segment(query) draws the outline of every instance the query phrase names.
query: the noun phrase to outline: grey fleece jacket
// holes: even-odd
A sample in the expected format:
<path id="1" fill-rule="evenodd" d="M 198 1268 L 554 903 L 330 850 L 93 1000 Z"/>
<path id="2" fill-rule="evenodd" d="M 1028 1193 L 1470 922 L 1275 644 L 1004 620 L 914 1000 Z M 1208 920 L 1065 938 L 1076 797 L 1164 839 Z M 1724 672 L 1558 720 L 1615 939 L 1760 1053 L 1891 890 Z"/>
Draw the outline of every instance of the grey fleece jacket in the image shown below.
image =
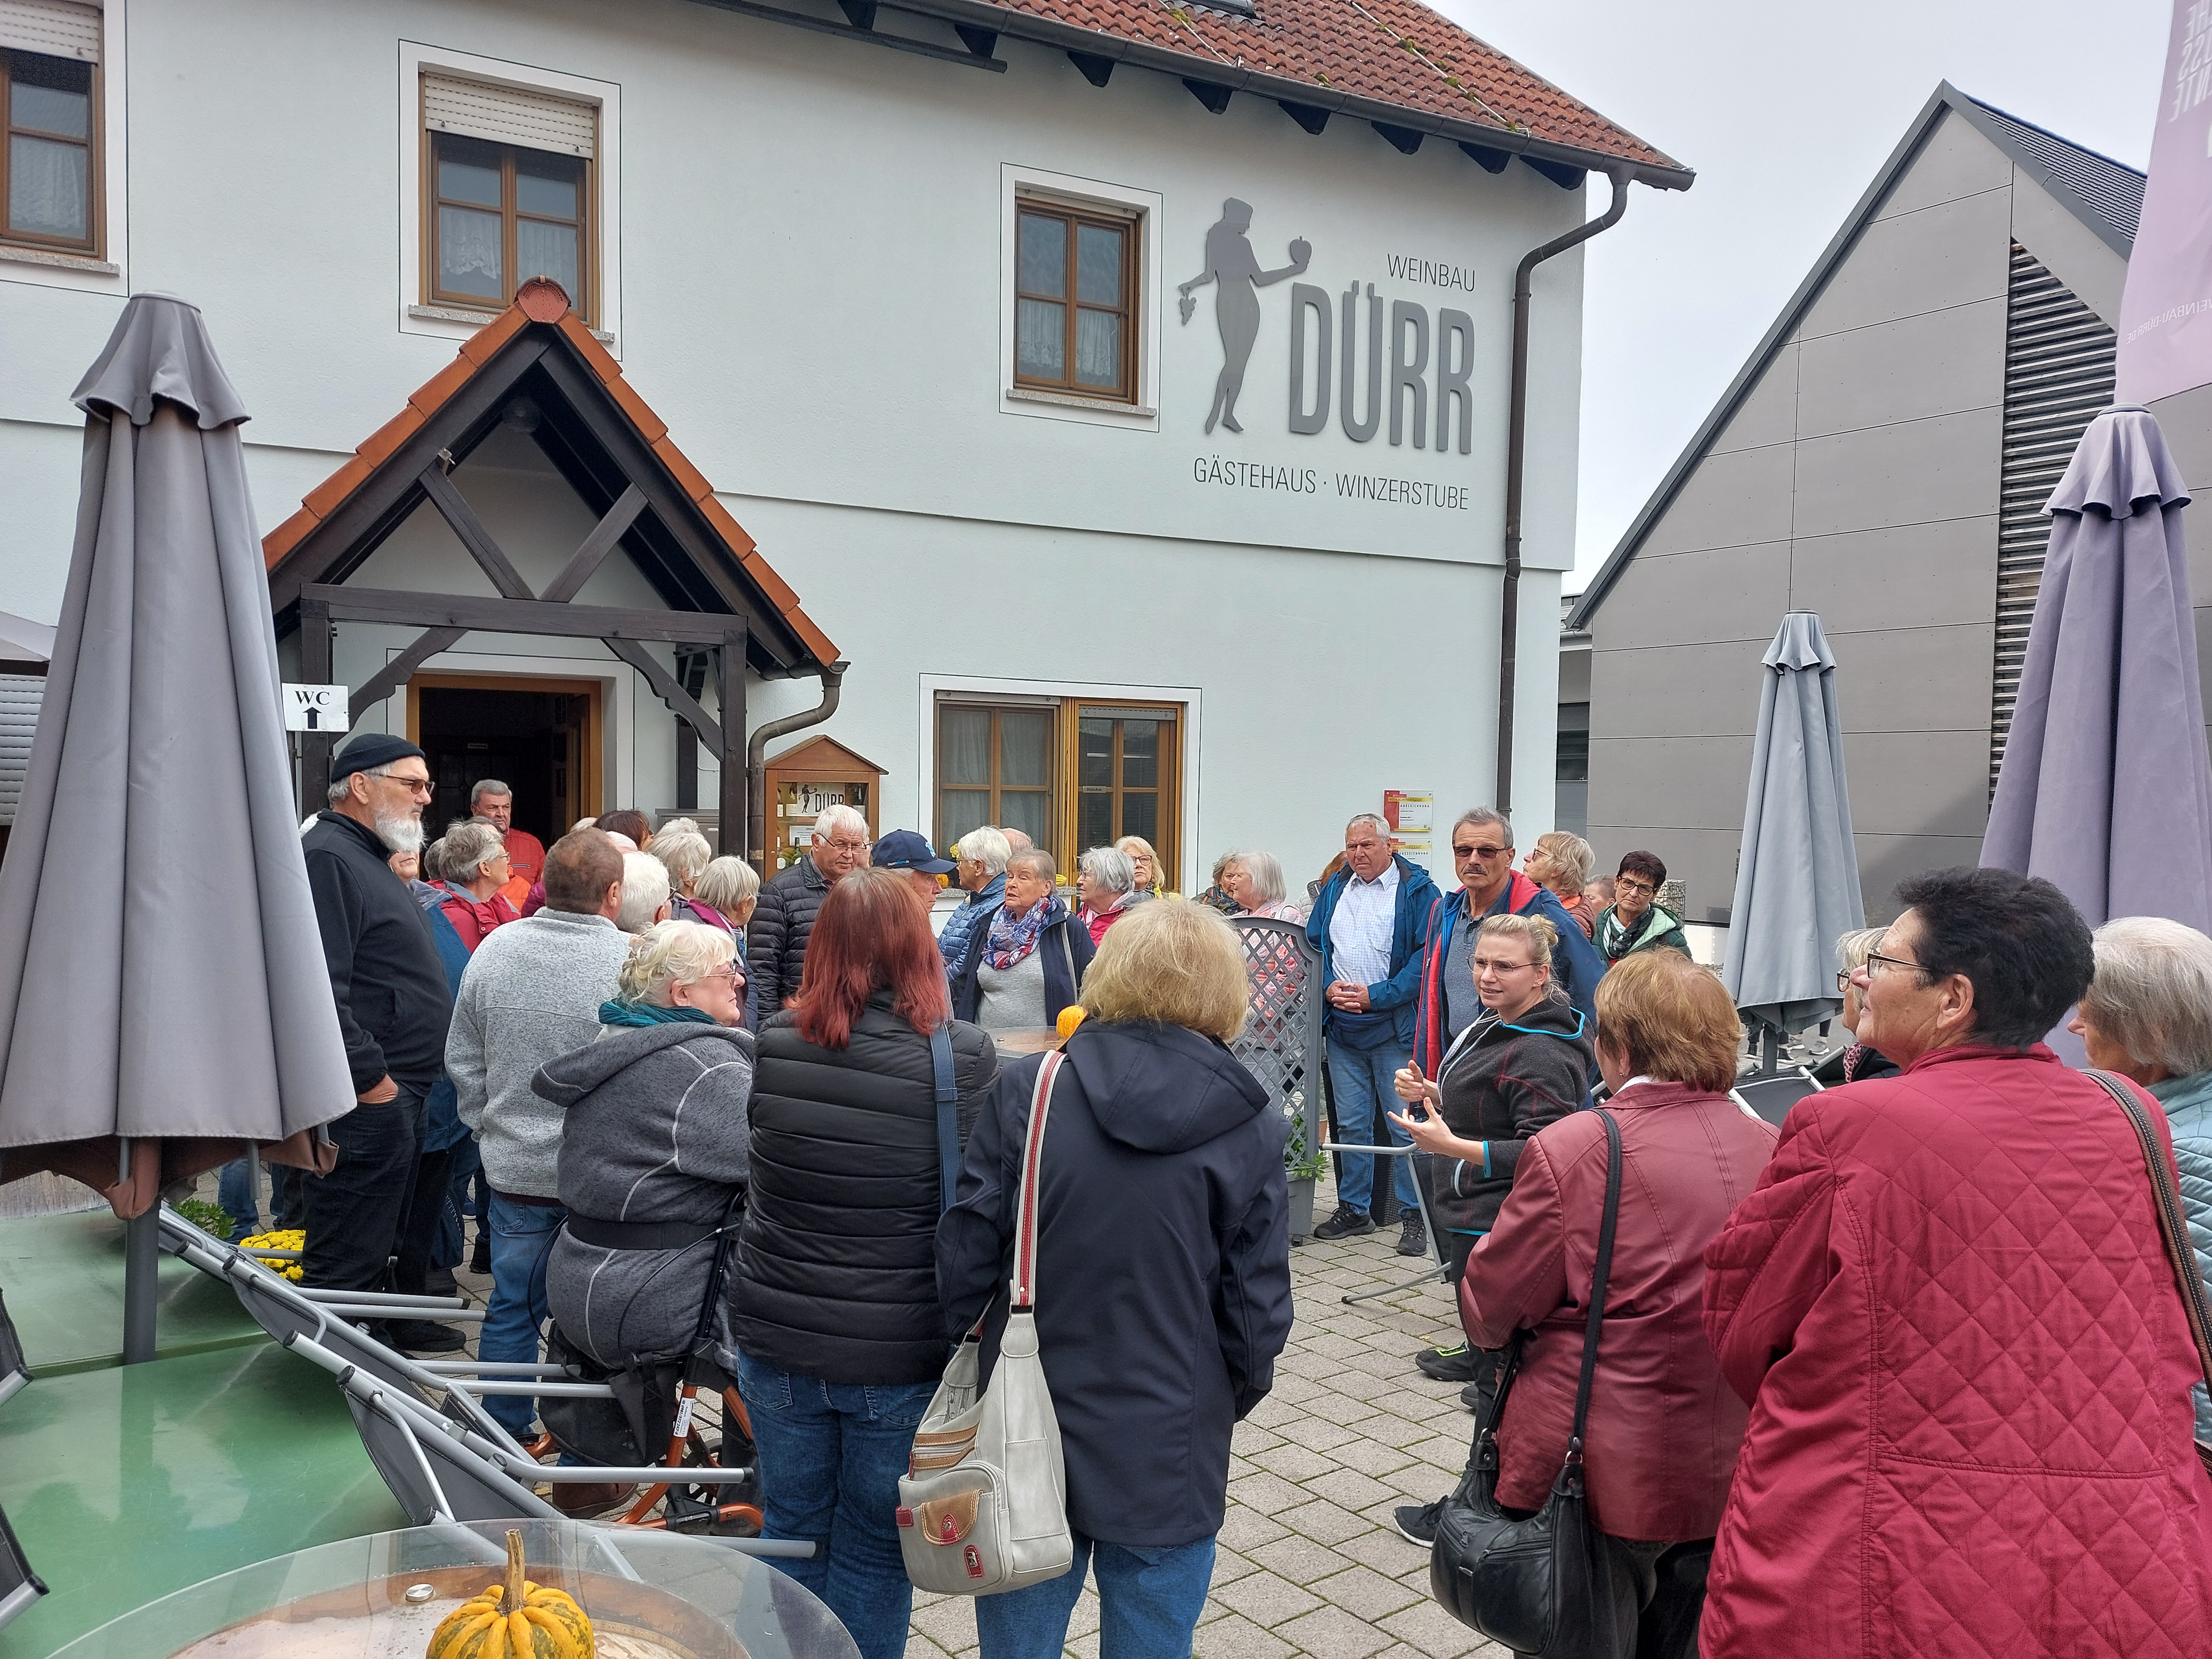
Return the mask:
<path id="1" fill-rule="evenodd" d="M 746 1108 L 753 1073 L 754 1039 L 750 1032 L 686 1022 L 638 1029 L 606 1026 L 596 1044 L 549 1062 L 536 1074 L 536 1092 L 565 1113 L 558 1196 L 573 1216 L 609 1222 L 720 1224 L 748 1182 L 749 1131 Z M 565 1226 L 555 1239 L 546 1268 L 549 1310 L 567 1337 L 602 1364 L 619 1368 L 641 1357 L 682 1354 L 697 1331 L 716 1246 L 712 1237 L 678 1249 L 614 1249 L 581 1242 Z"/>
<path id="2" fill-rule="evenodd" d="M 478 1136 L 487 1180 L 501 1194 L 552 1200 L 558 1196 L 557 1160 L 565 1113 L 532 1092 L 532 1080 L 541 1065 L 594 1042 L 599 1034 L 599 1006 L 612 997 L 630 939 L 604 917 L 544 909 L 488 933 L 471 957 L 455 1001 L 445 1057 L 460 1118 Z"/>

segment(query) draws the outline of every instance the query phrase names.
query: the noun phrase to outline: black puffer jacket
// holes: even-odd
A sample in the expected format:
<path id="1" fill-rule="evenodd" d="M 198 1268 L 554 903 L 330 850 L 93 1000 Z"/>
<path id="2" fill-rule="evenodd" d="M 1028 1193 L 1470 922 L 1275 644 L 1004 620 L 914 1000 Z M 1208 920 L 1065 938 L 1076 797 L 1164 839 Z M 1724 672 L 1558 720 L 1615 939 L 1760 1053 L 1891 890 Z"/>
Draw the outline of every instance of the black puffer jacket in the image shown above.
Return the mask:
<path id="1" fill-rule="evenodd" d="M 750 1109 L 751 1189 L 728 1293 L 731 1338 L 749 1358 L 786 1370 L 840 1383 L 908 1384 L 935 1379 L 950 1355 L 935 1279 L 933 1243 L 941 1203 L 933 1071 L 927 1039 L 892 1012 L 888 992 L 872 999 L 842 1051 L 805 1042 L 790 1012 L 763 1018 Z M 958 1117 L 963 1139 L 997 1082 L 999 1058 L 988 1034 L 957 1020 L 951 1027 Z"/>
<path id="2" fill-rule="evenodd" d="M 1488 1232 L 1511 1186 L 1524 1146 L 1540 1130 L 1579 1109 L 1598 1070 L 1589 1020 L 1565 1000 L 1547 998 L 1509 1023 L 1486 1009 L 1462 1031 L 1443 1058 L 1437 1080 L 1442 1094 L 1441 1115 L 1455 1136 L 1483 1142 L 1486 1156 L 1480 1161 L 1415 1156 L 1440 1226 L 1456 1231 Z"/>
<path id="3" fill-rule="evenodd" d="M 1039 1347 L 1063 1441 L 1068 1517 L 1076 1531 L 1136 1548 L 1176 1547 L 1214 1534 L 1223 1524 L 1233 1425 L 1267 1395 L 1292 1321 L 1284 1152 L 1288 1127 L 1265 1090 L 1220 1042 L 1176 1025 L 1090 1021 L 1068 1039 L 1043 1138 L 1038 1217 L 1036 1319 Z M 992 1365 L 1004 1330 L 1021 1156 L 1041 1058 L 1024 1058 L 1009 1066 L 966 1152 L 957 1204 L 939 1229 L 938 1268 L 949 1334 L 964 1332 L 988 1307 L 984 1361 Z"/>
<path id="4" fill-rule="evenodd" d="M 761 888 L 755 911 L 746 927 L 746 969 L 750 1000 L 757 992 L 757 1002 L 750 1012 L 756 1029 L 796 993 L 800 982 L 805 951 L 814 922 L 831 884 L 809 856 L 769 878 Z"/>

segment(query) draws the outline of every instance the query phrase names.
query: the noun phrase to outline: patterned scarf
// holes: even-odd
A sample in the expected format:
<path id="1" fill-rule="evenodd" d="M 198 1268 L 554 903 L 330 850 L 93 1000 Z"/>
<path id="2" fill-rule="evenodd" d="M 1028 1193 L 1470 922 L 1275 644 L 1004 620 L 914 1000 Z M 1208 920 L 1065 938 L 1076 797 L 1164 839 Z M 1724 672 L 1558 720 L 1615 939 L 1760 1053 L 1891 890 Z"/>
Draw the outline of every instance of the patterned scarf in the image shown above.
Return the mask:
<path id="1" fill-rule="evenodd" d="M 990 965 L 1000 973 L 1012 969 L 1035 951 L 1043 928 L 1066 914 L 1060 898 L 1054 896 L 1033 903 L 1026 914 L 1017 919 L 1003 903 L 994 914 L 987 942 L 987 951 Z"/>

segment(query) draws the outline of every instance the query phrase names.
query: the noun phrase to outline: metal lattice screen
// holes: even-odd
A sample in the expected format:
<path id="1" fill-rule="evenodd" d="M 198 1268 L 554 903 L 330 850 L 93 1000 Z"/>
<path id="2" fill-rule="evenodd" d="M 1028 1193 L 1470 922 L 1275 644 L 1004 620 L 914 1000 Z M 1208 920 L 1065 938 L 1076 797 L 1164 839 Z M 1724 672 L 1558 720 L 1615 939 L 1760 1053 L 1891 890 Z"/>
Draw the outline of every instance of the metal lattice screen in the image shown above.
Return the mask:
<path id="1" fill-rule="evenodd" d="M 1268 1091 L 1293 1126 L 1292 1164 L 1313 1161 L 1322 1139 L 1322 1060 L 1321 959 L 1299 924 L 1251 916 L 1229 918 L 1238 935 L 1250 988 L 1250 1014 L 1244 1030 L 1229 1048 Z"/>

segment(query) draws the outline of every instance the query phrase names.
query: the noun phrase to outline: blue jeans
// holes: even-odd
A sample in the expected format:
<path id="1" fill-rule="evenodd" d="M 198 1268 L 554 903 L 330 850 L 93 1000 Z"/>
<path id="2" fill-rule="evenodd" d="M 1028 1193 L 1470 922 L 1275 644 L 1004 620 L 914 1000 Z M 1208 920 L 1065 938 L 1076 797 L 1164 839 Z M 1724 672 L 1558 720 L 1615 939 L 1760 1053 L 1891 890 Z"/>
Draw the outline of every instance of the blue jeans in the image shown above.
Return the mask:
<path id="1" fill-rule="evenodd" d="M 253 1166 L 251 1161 L 241 1157 L 223 1165 L 219 1175 L 218 1205 L 233 1223 L 232 1242 L 237 1242 L 257 1235 L 261 1231 L 258 1220 L 258 1200 L 252 1179 Z"/>
<path id="2" fill-rule="evenodd" d="M 811 1560 L 771 1559 L 770 1563 L 822 1600 L 846 1626 L 864 1659 L 899 1659 L 905 1650 L 913 1599 L 896 1531 L 897 1482 L 906 1471 L 914 1435 L 936 1389 L 934 1382 L 873 1385 L 830 1383 L 755 1360 L 738 1352 L 738 1383 L 751 1420 L 757 1456 L 766 1538 L 813 1541 L 817 1552 Z"/>
<path id="3" fill-rule="evenodd" d="M 1100 1608 L 1099 1659 L 1187 1659 L 1208 1589 L 1217 1548 L 1213 1535 L 1172 1548 L 1139 1547 L 1098 1541 L 1075 1532 L 1073 1564 L 1067 1573 L 1024 1589 L 978 1599 L 975 1606 L 982 1659 L 1059 1659 L 1089 1565 L 1097 1576 Z"/>
<path id="4" fill-rule="evenodd" d="M 535 1363 L 540 1359 L 540 1334 L 547 1317 L 546 1263 L 558 1229 L 567 1212 L 562 1206 L 516 1205 L 493 1191 L 489 1202 L 493 1288 L 480 1338 L 479 1358 L 484 1361 Z M 526 1436 L 537 1413 L 534 1397 L 513 1395 L 489 1395 L 483 1401 L 488 1413 L 519 1439 Z"/>
<path id="5" fill-rule="evenodd" d="M 1411 1145 L 1408 1135 L 1389 1120 L 1387 1113 L 1406 1109 L 1395 1093 L 1394 1073 L 1411 1062 L 1411 1050 L 1389 1042 L 1371 1049 L 1352 1048 L 1330 1040 L 1326 1044 L 1330 1084 L 1333 1087 L 1339 1135 L 1346 1145 Z M 1376 1160 L 1372 1155 L 1345 1153 L 1338 1196 L 1340 1203 L 1370 1212 Z M 1417 1202 L 1409 1158 L 1389 1159 L 1395 1166 L 1394 1187 L 1401 1206 L 1412 1210 Z"/>

